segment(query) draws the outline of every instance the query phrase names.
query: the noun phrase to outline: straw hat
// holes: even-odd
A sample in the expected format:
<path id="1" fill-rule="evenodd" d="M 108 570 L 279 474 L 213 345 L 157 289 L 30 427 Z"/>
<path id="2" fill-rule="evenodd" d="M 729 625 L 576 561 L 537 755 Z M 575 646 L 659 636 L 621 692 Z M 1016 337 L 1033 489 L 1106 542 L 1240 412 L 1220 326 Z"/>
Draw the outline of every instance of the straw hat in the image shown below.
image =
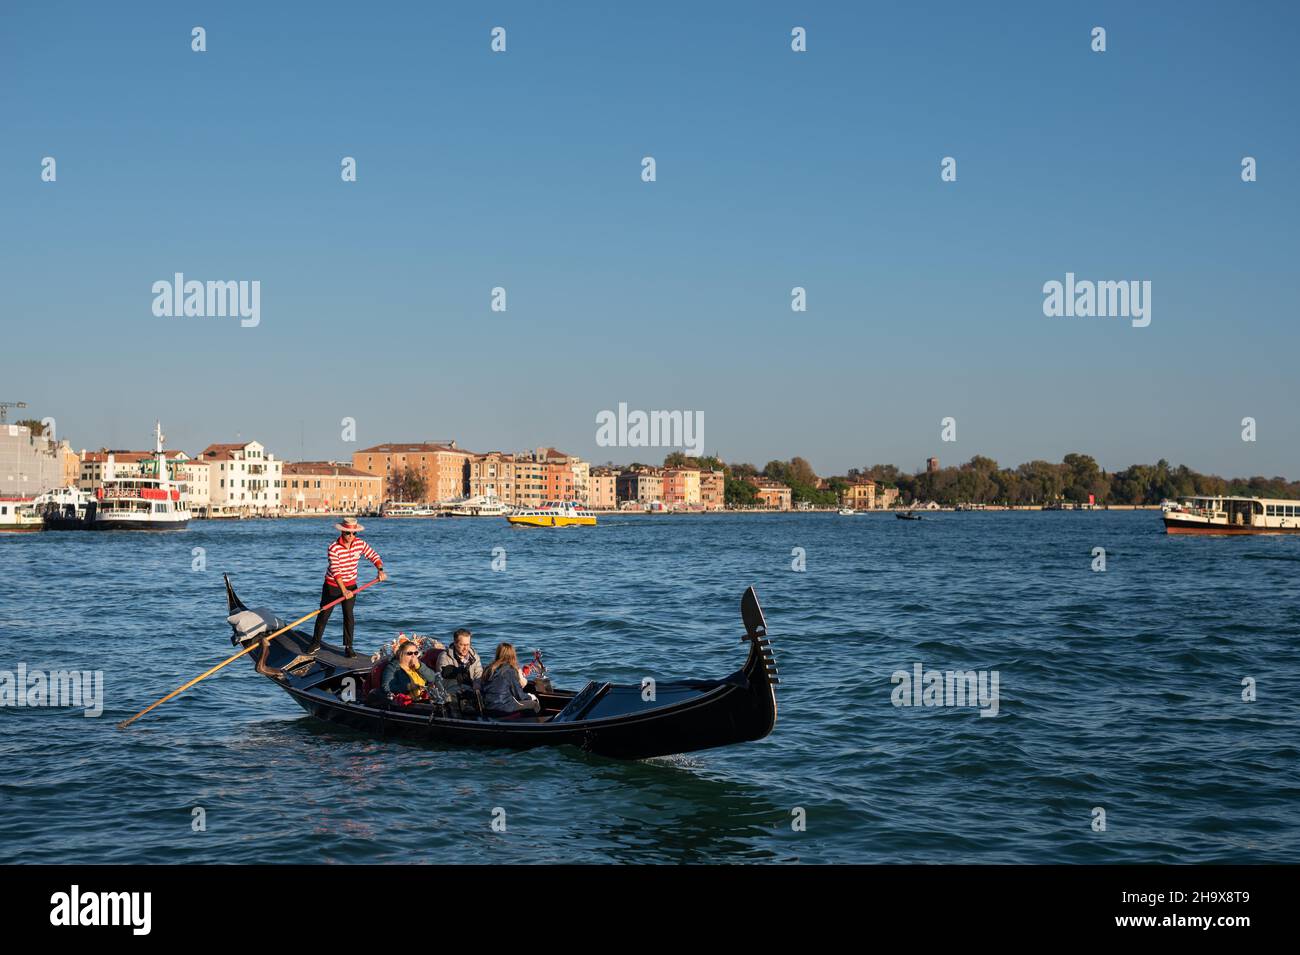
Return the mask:
<path id="1" fill-rule="evenodd" d="M 335 528 L 341 532 L 349 532 L 358 534 L 364 531 L 364 527 L 358 523 L 355 517 L 348 516 L 343 518 L 342 523 L 335 525 Z"/>

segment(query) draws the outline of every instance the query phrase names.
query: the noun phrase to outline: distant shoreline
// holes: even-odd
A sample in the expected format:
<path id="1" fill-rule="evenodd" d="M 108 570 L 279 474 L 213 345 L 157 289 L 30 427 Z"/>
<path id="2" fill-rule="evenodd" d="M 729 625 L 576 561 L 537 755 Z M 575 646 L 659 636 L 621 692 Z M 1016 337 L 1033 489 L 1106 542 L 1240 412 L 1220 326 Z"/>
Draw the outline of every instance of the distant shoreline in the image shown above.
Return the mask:
<path id="1" fill-rule="evenodd" d="M 812 508 L 808 509 L 743 509 L 672 511 L 661 511 L 589 509 L 599 517 L 643 516 L 654 517 L 727 516 L 801 514 L 821 514 L 838 515 L 838 508 Z M 883 515 L 910 513 L 920 514 L 994 512 L 1039 512 L 1045 509 L 1040 505 L 985 505 L 970 507 L 945 506 L 929 508 L 908 508 L 874 509 L 858 511 L 853 515 Z M 250 520 L 302 519 L 337 519 L 344 516 L 354 516 L 356 511 L 331 512 L 258 514 L 245 516 L 227 515 L 212 517 L 194 515 L 191 521 L 236 522 Z M 502 516 L 469 517 L 427 516 L 383 517 L 376 515 L 360 515 L 364 518 L 387 522 L 449 520 L 460 522 L 497 519 Z M 1084 512 L 1107 511 L 1161 511 L 1160 505 L 1099 505 L 1091 507 L 1067 508 Z"/>

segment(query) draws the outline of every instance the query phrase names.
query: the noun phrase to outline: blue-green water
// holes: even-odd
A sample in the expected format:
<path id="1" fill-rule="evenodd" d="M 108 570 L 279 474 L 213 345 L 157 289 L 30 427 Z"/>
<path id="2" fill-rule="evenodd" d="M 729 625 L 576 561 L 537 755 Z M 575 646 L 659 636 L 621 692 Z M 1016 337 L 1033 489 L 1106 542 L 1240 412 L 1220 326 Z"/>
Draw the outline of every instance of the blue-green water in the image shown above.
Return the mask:
<path id="1" fill-rule="evenodd" d="M 403 628 L 441 635 L 468 625 L 484 654 L 500 639 L 543 649 L 557 685 L 577 687 L 586 679 L 724 675 L 744 658 L 737 604 L 745 585 L 759 589 L 781 672 L 778 727 L 763 742 L 628 765 L 566 749 L 523 752 L 439 749 L 374 740 L 317 724 L 243 659 L 119 733 L 114 724 L 231 653 L 220 573 L 228 572 L 249 605 L 268 605 L 287 618 L 315 609 L 331 530 L 326 520 L 197 522 L 183 534 L 0 534 L 0 668 L 104 670 L 107 709 L 97 720 L 67 710 L 0 708 L 0 862 L 403 862 L 418 861 L 1300 862 L 1300 705 L 1300 538 L 1170 539 L 1153 513 L 939 513 L 919 522 L 819 514 L 603 518 L 597 529 L 513 530 L 500 520 L 370 521 L 367 538 L 382 552 L 393 580 L 358 598 L 359 648 L 368 651 Z M 893 706 L 891 673 L 923 667 L 999 672 L 999 716 L 984 719 L 976 708 Z M 1106 548 L 1107 570 L 1093 572 L 1093 547 Z M 1243 678 L 1255 680 L 1258 700 L 1243 702 Z M 194 547 L 206 550 L 206 571 L 192 571 Z M 493 548 L 505 547 L 506 569 L 492 570 Z M 1106 831 L 1094 831 L 1094 807 L 1105 809 Z M 795 547 L 805 551 L 806 570 L 792 570 Z M 207 829 L 194 832 L 195 807 L 202 807 Z"/>

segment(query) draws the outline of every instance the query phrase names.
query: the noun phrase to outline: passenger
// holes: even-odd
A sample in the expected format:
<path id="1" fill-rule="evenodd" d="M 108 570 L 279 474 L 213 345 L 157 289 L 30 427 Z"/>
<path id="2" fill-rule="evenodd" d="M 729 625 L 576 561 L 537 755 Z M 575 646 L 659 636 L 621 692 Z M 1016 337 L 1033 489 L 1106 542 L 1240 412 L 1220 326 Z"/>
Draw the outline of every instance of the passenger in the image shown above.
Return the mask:
<path id="1" fill-rule="evenodd" d="M 471 645 L 472 633 L 467 629 L 462 628 L 455 631 L 452 646 L 444 649 L 437 655 L 436 668 L 446 684 L 455 684 L 462 688 L 475 689 L 484 674 L 480 657 Z"/>
<path id="2" fill-rule="evenodd" d="M 390 698 L 403 693 L 413 701 L 424 701 L 441 704 L 447 703 L 450 698 L 439 675 L 421 661 L 419 648 L 414 642 L 404 641 L 399 646 L 393 658 L 384 669 L 381 687 Z"/>
<path id="3" fill-rule="evenodd" d="M 515 650 L 511 643 L 500 643 L 497 648 L 495 658 L 483 672 L 483 688 L 482 693 L 485 710 L 491 715 L 506 715 L 524 711 L 536 713 L 540 711 L 540 703 L 538 699 L 524 690 L 526 680 L 520 671 Z"/>

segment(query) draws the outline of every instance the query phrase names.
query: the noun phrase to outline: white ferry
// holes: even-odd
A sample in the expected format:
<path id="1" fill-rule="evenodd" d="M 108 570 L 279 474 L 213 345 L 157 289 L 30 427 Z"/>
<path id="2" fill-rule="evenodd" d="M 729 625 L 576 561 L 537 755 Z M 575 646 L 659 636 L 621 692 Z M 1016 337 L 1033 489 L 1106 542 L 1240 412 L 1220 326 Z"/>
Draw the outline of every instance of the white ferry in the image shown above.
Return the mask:
<path id="1" fill-rule="evenodd" d="M 520 509 L 506 517 L 511 525 L 546 527 L 581 526 L 594 526 L 597 522 L 596 515 L 578 503 L 572 501 L 548 502 L 541 507 Z"/>
<path id="2" fill-rule="evenodd" d="M 436 517 L 438 512 L 433 505 L 414 502 L 389 501 L 384 503 L 380 509 L 380 516 L 384 518 L 415 517 Z"/>
<path id="3" fill-rule="evenodd" d="M 44 519 L 36 509 L 32 498 L 18 497 L 0 497 L 0 532 L 26 532 L 41 531 L 44 527 Z"/>
<path id="4" fill-rule="evenodd" d="M 512 513 L 512 509 L 497 498 L 490 495 L 485 496 L 481 495 L 458 502 L 450 506 L 446 510 L 447 515 L 453 517 L 496 517 L 507 516 Z"/>
<path id="5" fill-rule="evenodd" d="M 74 487 L 61 487 L 38 495 L 34 500 L 34 505 L 44 518 L 46 529 L 53 530 L 72 530 L 89 529 L 93 527 L 97 508 L 97 501 L 93 495 Z"/>
<path id="6" fill-rule="evenodd" d="M 1168 534 L 1275 534 L 1300 533 L 1300 500 L 1266 499 L 1251 497 L 1217 496 L 1182 497 L 1177 504 L 1164 511 L 1163 520 Z"/>
<path id="7" fill-rule="evenodd" d="M 169 479 L 160 423 L 155 424 L 155 442 L 154 475 L 107 480 L 101 487 L 95 489 L 96 507 L 92 527 L 97 530 L 178 530 L 186 527 L 192 515 L 181 501 L 180 485 Z"/>

